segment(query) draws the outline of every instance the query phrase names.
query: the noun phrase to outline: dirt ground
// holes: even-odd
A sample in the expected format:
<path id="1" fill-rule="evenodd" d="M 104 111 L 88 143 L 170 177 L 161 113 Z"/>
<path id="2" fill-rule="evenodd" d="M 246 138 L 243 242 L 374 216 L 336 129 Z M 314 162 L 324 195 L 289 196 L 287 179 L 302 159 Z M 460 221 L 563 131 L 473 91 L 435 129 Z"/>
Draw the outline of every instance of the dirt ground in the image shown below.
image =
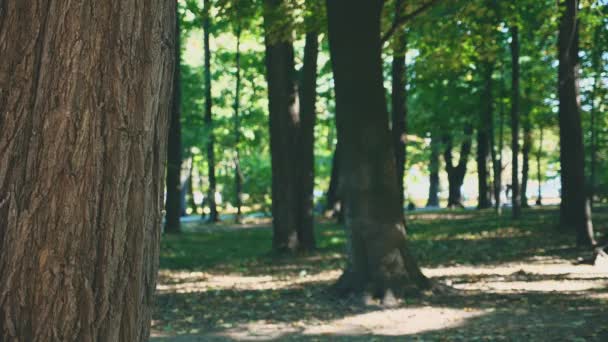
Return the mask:
<path id="1" fill-rule="evenodd" d="M 424 294 L 415 298 L 405 298 L 398 307 L 386 309 L 373 302 L 364 303 L 358 298 L 339 299 L 332 296 L 327 290 L 340 274 L 343 258 L 339 251 L 340 241 L 333 247 L 321 248 L 322 252 L 297 258 L 256 258 L 236 264 L 218 262 L 199 270 L 161 266 L 157 290 L 158 296 L 151 341 L 413 341 L 608 341 L 608 265 L 573 265 L 581 251 L 572 248 L 568 235 L 549 235 L 550 229 L 535 227 L 541 224 L 551 226 L 556 213 L 549 211 L 527 213 L 527 220 L 513 224 L 507 221 L 497 223 L 490 229 L 482 228 L 495 220 L 489 216 L 479 216 L 473 213 L 422 215 L 411 217 L 413 247 L 422 251 L 419 257 L 424 273 L 433 280 L 452 287 L 455 291 L 447 295 Z M 322 229 L 321 236 L 330 240 L 340 233 L 332 228 Z M 433 251 L 449 255 L 444 258 L 430 258 L 425 263 L 424 254 L 434 255 Z M 491 255 L 491 260 L 478 257 L 478 253 Z M 224 229 L 215 234 L 238 234 Z M 195 231 L 190 234 L 214 234 L 208 231 Z M 459 251 L 445 252 L 446 246 Z M 260 234 L 268 234 L 264 228 Z"/>

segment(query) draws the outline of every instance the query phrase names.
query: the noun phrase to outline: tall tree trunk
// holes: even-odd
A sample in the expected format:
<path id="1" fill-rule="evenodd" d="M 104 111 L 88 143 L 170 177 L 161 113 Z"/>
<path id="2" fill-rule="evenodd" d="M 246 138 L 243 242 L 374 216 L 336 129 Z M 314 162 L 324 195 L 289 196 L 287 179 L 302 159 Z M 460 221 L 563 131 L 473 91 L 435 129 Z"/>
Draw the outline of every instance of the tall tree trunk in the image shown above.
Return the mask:
<path id="1" fill-rule="evenodd" d="M 431 142 L 430 146 L 431 150 L 429 165 L 429 184 L 430 182 L 429 189 L 428 199 L 426 207 L 439 207 L 439 200 L 438 195 L 440 182 L 439 175 L 439 166 L 440 142 L 436 135 L 431 135 Z"/>
<path id="2" fill-rule="evenodd" d="M 448 208 L 458 207 L 463 208 L 461 189 L 465 178 L 468 158 L 471 151 L 471 139 L 472 129 L 468 124 L 465 128 L 465 138 L 461 145 L 459 160 L 458 164 L 454 167 L 453 163 L 452 150 L 452 137 L 447 134 L 444 138 L 445 149 L 444 152 L 444 159 L 446 166 L 446 171 L 448 175 L 448 186 L 449 190 L 448 201 Z"/>
<path id="3" fill-rule="evenodd" d="M 520 48 L 519 43 L 518 25 L 511 26 L 511 39 L 512 80 L 511 105 L 511 138 L 512 160 L 512 182 L 511 187 L 512 217 L 517 220 L 521 215 L 521 203 L 519 183 L 519 165 L 518 161 L 519 153 L 519 102 L 520 98 L 519 83 L 519 52 Z"/>
<path id="4" fill-rule="evenodd" d="M 524 209 L 529 207 L 527 193 L 527 186 L 529 175 L 529 157 L 532 147 L 532 130 L 531 119 L 530 114 L 531 106 L 527 106 L 523 120 L 523 135 L 522 158 L 522 167 L 521 190 L 521 205 Z M 528 85 L 526 91 L 527 97 L 529 100 L 530 89 Z"/>
<path id="5" fill-rule="evenodd" d="M 194 193 L 193 178 L 193 174 L 194 164 L 193 157 L 191 157 L 190 160 L 190 164 L 188 177 L 188 181 L 187 190 L 188 200 L 187 202 L 189 207 L 192 208 L 194 214 L 195 213 L 197 212 L 197 205 L 195 201 Z"/>
<path id="6" fill-rule="evenodd" d="M 210 214 L 208 219 L 210 223 L 219 221 L 219 217 L 216 202 L 216 181 L 215 170 L 214 135 L 213 130 L 212 107 L 211 76 L 210 32 L 210 8 L 211 4 L 210 0 L 204 0 L 204 16 L 203 20 L 204 40 L 204 59 L 205 105 L 205 115 L 204 120 L 207 131 L 206 142 L 206 146 L 208 170 L 208 177 L 209 187 L 207 197 L 207 201 L 209 208 Z"/>
<path id="7" fill-rule="evenodd" d="M 601 39 L 601 33 L 602 29 L 600 25 L 595 29 L 594 36 L 594 43 L 592 54 L 592 66 L 594 73 L 594 81 L 591 96 L 590 123 L 591 136 L 590 149 L 591 158 L 590 165 L 589 194 L 588 194 L 590 205 L 593 205 L 597 183 L 597 178 L 596 174 L 597 168 L 597 146 L 598 148 L 597 113 L 596 98 L 598 94 L 598 90 L 601 89 L 602 58 Z"/>
<path id="8" fill-rule="evenodd" d="M 504 134 L 504 97 L 505 93 L 504 88 L 504 68 L 502 68 L 501 73 L 500 95 L 499 118 L 499 131 L 496 161 L 494 163 L 494 178 L 495 204 L 495 209 L 500 216 L 502 211 L 501 202 L 502 182 L 503 162 Z M 494 136 L 492 133 L 492 137 Z"/>
<path id="9" fill-rule="evenodd" d="M 316 118 L 316 91 L 317 69 L 317 59 L 319 47 L 318 38 L 318 32 L 312 31 L 306 34 L 303 66 L 301 73 L 300 96 L 300 103 L 301 107 L 299 137 L 299 149 L 298 153 L 299 157 L 298 176 L 300 189 L 296 192 L 299 197 L 298 209 L 299 213 L 298 222 L 298 237 L 301 249 L 310 251 L 315 249 L 316 245 L 314 233 L 314 198 L 313 194 L 314 190 L 314 129 Z"/>
<path id="10" fill-rule="evenodd" d="M 558 40 L 558 53 L 559 63 L 558 74 L 559 84 L 558 88 L 559 108 L 561 178 L 562 187 L 560 213 L 560 222 L 562 226 L 576 232 L 578 245 L 590 245 L 595 244 L 590 213 L 586 208 L 585 180 L 584 171 L 584 157 L 578 82 L 578 70 L 579 66 L 578 55 L 579 40 L 578 35 L 578 21 L 577 17 L 578 5 L 578 0 L 566 0 L 560 4 L 565 8 L 560 20 L 560 26 Z"/>
<path id="11" fill-rule="evenodd" d="M 537 180 L 538 184 L 536 205 L 541 206 L 542 204 L 542 191 L 541 189 L 542 181 L 541 166 L 542 148 L 544 137 L 544 132 L 543 125 L 540 125 L 539 129 L 540 131 L 540 136 L 536 155 L 537 173 Z"/>
<path id="12" fill-rule="evenodd" d="M 0 228 L 0 341 L 147 341 L 157 272 L 167 142 L 175 51 L 175 2 L 152 0 L 145 6 L 138 6 L 138 1 L 105 2 L 81 1 L 64 3 L 30 0 L 3 2 L 0 23 L 0 132 Z"/>
<path id="13" fill-rule="evenodd" d="M 285 0 L 265 0 L 264 8 L 266 76 L 268 85 L 270 143 L 272 170 L 272 203 L 273 225 L 273 249 L 279 253 L 296 251 L 300 247 L 298 238 L 299 196 L 297 161 L 299 156 L 295 153 L 297 146 L 298 125 L 300 121 L 300 113 L 295 71 L 294 51 L 290 35 L 284 34 L 292 30 L 284 19 L 286 15 L 283 10 Z"/>
<path id="14" fill-rule="evenodd" d="M 170 117 L 168 137 L 167 162 L 166 179 L 166 201 L 165 206 L 166 212 L 164 232 L 172 234 L 181 232 L 180 223 L 180 218 L 182 210 L 181 205 L 181 171 L 182 159 L 181 126 L 180 120 L 181 112 L 181 85 L 180 74 L 181 56 L 180 35 L 181 31 L 179 22 L 179 18 L 176 14 L 176 21 L 175 68 L 173 76 L 173 86 L 172 109 Z"/>
<path id="15" fill-rule="evenodd" d="M 394 149 L 397 171 L 398 188 L 400 192 L 400 204 L 402 209 L 404 206 L 404 176 L 406 153 L 407 119 L 407 102 L 406 79 L 406 63 L 407 41 L 406 33 L 402 29 L 394 33 L 392 44 L 393 44 L 393 53 L 391 73 L 392 90 L 391 93 L 391 108 L 392 130 Z M 402 12 L 404 0 L 396 0 L 395 5 L 395 19 L 399 18 Z"/>
<path id="16" fill-rule="evenodd" d="M 480 112 L 481 116 L 477 132 L 477 157 L 478 191 L 478 209 L 491 208 L 490 192 L 488 184 L 488 161 L 490 150 L 490 134 L 492 134 L 492 110 L 493 106 L 492 89 L 492 79 L 493 67 L 491 64 L 487 64 L 484 69 L 484 87 L 482 102 L 482 108 Z"/>
<path id="17" fill-rule="evenodd" d="M 236 34 L 237 41 L 236 46 L 236 54 L 235 58 L 236 70 L 235 95 L 234 106 L 234 131 L 235 143 L 234 148 L 235 152 L 234 159 L 235 199 L 235 204 L 237 211 L 235 218 L 235 223 L 241 223 L 242 219 L 242 180 L 243 178 L 240 166 L 239 143 L 240 143 L 240 116 L 239 118 L 240 100 L 241 67 L 240 58 L 241 54 L 240 49 L 241 27 L 240 22 L 237 23 Z M 238 17 L 237 20 L 241 20 Z"/>
<path id="18" fill-rule="evenodd" d="M 388 123 L 388 116 L 383 86 L 380 35 L 380 18 L 383 2 L 369 1 L 327 0 L 327 6 L 330 53 L 334 72 L 336 99 L 338 138 L 340 142 L 341 184 L 344 201 L 346 229 L 352 233 L 350 263 L 335 287 L 344 292 L 367 292 L 390 302 L 392 295 L 401 295 L 407 291 L 430 287 L 430 282 L 421 272 L 409 250 L 406 238 L 403 211 L 400 206 L 394 153 Z"/>

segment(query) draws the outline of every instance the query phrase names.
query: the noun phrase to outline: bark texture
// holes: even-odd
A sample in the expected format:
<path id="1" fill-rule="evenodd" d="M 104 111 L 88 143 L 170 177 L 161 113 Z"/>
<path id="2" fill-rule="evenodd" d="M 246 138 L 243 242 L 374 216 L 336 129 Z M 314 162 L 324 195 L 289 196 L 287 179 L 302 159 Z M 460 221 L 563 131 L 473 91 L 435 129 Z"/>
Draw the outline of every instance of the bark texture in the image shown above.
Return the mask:
<path id="1" fill-rule="evenodd" d="M 215 222 L 219 221 L 215 194 L 217 190 L 215 171 L 215 155 L 214 147 L 215 139 L 213 129 L 212 103 L 213 101 L 211 89 L 212 85 L 211 78 L 211 65 L 210 42 L 210 30 L 211 26 L 210 19 L 210 0 L 204 1 L 204 16 L 203 20 L 204 40 L 204 69 L 205 97 L 205 111 L 204 122 L 207 130 L 206 143 L 206 148 L 208 171 L 208 178 L 209 186 L 207 196 L 207 201 L 210 213 L 208 218 L 209 222 Z"/>
<path id="2" fill-rule="evenodd" d="M 265 0 L 264 6 L 265 43 L 266 49 L 265 59 L 266 65 L 266 75 L 268 86 L 270 143 L 272 171 L 272 203 L 273 225 L 273 249 L 277 252 L 294 252 L 299 248 L 298 229 L 299 212 L 298 208 L 299 198 L 298 192 L 299 188 L 297 177 L 298 173 L 296 158 L 298 157 L 295 152 L 298 146 L 298 127 L 300 123 L 300 111 L 298 90 L 296 82 L 296 78 L 293 46 L 290 33 L 292 29 L 284 19 L 284 0 Z"/>
<path id="3" fill-rule="evenodd" d="M 165 208 L 166 212 L 164 233 L 180 233 L 180 218 L 182 213 L 181 196 L 182 192 L 181 177 L 182 153 L 180 115 L 181 117 L 181 97 L 180 74 L 180 41 L 179 37 L 180 29 L 178 16 L 176 14 L 176 30 L 175 67 L 173 81 L 172 110 L 170 116 L 168 139 L 166 182 L 166 201 Z"/>
<path id="4" fill-rule="evenodd" d="M 421 272 L 409 250 L 406 238 L 403 213 L 400 202 L 397 185 L 397 173 L 388 122 L 388 115 L 382 80 L 380 29 L 380 16 L 383 2 L 356 0 L 327 0 L 326 4 L 328 12 L 329 42 L 335 82 L 338 137 L 340 144 L 340 178 L 344 204 L 346 230 L 352 233 L 350 262 L 335 288 L 344 292 L 367 292 L 388 301 L 392 294 L 399 296 L 405 292 L 430 287 L 429 281 Z"/>
<path id="5" fill-rule="evenodd" d="M 578 21 L 577 17 L 578 5 L 578 0 L 566 0 L 561 2 L 562 15 L 560 21 L 558 41 L 558 56 L 559 60 L 558 77 L 559 118 L 560 134 L 561 189 L 560 223 L 563 227 L 575 231 L 579 245 L 590 245 L 595 244 L 590 212 L 587 210 L 586 199 L 584 168 L 584 154 L 581 121 L 580 103 L 578 83 L 578 71 L 579 67 L 578 52 L 579 41 L 578 36 Z"/>
<path id="6" fill-rule="evenodd" d="M 298 150 L 297 156 L 299 154 L 297 170 L 299 172 L 298 179 L 300 188 L 296 191 L 299 198 L 298 208 L 299 212 L 298 223 L 298 237 L 301 249 L 306 250 L 313 250 L 316 246 L 314 231 L 314 199 L 313 195 L 314 187 L 314 129 L 316 118 L 316 99 L 317 59 L 319 47 L 318 38 L 318 32 L 312 31 L 306 34 L 303 66 L 301 72 L 300 90 L 301 118 L 299 128 Z"/>
<path id="7" fill-rule="evenodd" d="M 0 341 L 147 341 L 157 269 L 162 212 L 166 145 L 174 64 L 175 1 L 150 0 L 145 3 L 129 0 L 110 2 L 91 1 L 63 2 L 26 0 L 1 2 L 0 39 L 0 146 Z"/>

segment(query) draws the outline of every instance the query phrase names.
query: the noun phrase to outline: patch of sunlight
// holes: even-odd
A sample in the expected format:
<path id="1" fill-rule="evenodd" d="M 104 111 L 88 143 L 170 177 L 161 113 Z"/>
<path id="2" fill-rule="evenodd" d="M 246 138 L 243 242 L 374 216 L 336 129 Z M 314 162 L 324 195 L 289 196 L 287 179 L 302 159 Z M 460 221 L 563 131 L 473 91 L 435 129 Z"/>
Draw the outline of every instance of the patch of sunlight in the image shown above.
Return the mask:
<path id="1" fill-rule="evenodd" d="M 202 292 L 231 289 L 232 290 L 274 290 L 288 288 L 309 283 L 335 281 L 342 272 L 339 270 L 332 270 L 314 274 L 308 274 L 304 272 L 299 275 L 291 277 L 281 277 L 268 275 L 260 276 L 247 276 L 236 274 L 217 274 L 198 272 L 170 271 L 164 270 L 159 273 L 160 277 L 157 287 L 157 293 L 185 293 Z"/>
<path id="2" fill-rule="evenodd" d="M 608 286 L 608 282 L 587 281 L 573 280 L 542 280 L 540 281 L 495 281 L 485 282 L 483 281 L 475 283 L 453 285 L 455 288 L 467 290 L 479 290 L 503 293 L 502 292 L 555 292 L 553 291 L 565 292 L 586 291 L 605 288 Z"/>
<path id="3" fill-rule="evenodd" d="M 427 307 L 405 308 L 376 311 L 347 317 L 319 324 L 301 321 L 290 323 L 271 323 L 263 320 L 245 323 L 219 333 L 217 335 L 237 340 L 249 341 L 279 339 L 290 334 L 323 336 L 328 339 L 334 336 L 380 335 L 387 336 L 400 336 L 411 335 L 425 332 L 452 328 L 463 325 L 469 319 L 474 318 L 491 313 L 492 309 L 483 310 L 470 308 L 456 309 L 426 306 Z"/>

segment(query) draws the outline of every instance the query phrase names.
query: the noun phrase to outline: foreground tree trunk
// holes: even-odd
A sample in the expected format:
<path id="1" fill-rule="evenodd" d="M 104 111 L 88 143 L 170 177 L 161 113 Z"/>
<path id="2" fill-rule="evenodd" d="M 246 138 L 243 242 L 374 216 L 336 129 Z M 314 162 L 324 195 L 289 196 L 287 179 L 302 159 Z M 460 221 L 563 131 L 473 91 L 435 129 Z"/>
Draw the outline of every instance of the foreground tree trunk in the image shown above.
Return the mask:
<path id="1" fill-rule="evenodd" d="M 181 99 L 180 72 L 180 43 L 179 32 L 180 34 L 179 19 L 176 15 L 176 32 L 175 67 L 173 81 L 173 89 L 172 108 L 169 125 L 167 157 L 166 186 L 166 202 L 165 207 L 166 211 L 165 232 L 171 234 L 180 232 L 180 217 L 182 212 L 181 203 L 181 173 L 182 155 L 180 115 Z"/>
<path id="2" fill-rule="evenodd" d="M 439 207 L 439 200 L 438 195 L 440 183 L 439 174 L 439 166 L 440 142 L 436 136 L 432 135 L 430 144 L 431 150 L 429 165 L 429 192 L 426 207 Z"/>
<path id="3" fill-rule="evenodd" d="M 213 130 L 212 107 L 211 76 L 210 33 L 210 0 L 204 1 L 204 16 L 203 20 L 204 40 L 204 67 L 205 97 L 205 113 L 204 120 L 207 133 L 206 140 L 206 147 L 208 170 L 208 177 L 209 187 L 207 195 L 207 202 L 209 207 L 210 213 L 208 218 L 209 222 L 215 222 L 219 221 L 219 217 L 217 209 L 216 198 L 215 196 L 217 192 L 215 170 L 215 161 L 214 144 L 215 140 Z"/>
<path id="4" fill-rule="evenodd" d="M 388 125 L 388 116 L 382 83 L 380 28 L 380 16 L 383 2 L 367 1 L 327 0 L 327 4 L 330 49 L 335 81 L 338 139 L 340 143 L 341 184 L 344 203 L 346 229 L 352 233 L 352 238 L 350 262 L 335 288 L 344 292 L 367 292 L 390 303 L 391 296 L 430 287 L 429 281 L 422 273 L 410 253 L 406 238 L 403 213 L 400 203 L 397 185 L 397 175 L 393 147 Z"/>
<path id="5" fill-rule="evenodd" d="M 316 91 L 317 69 L 317 59 L 319 47 L 318 40 L 318 34 L 315 30 L 306 34 L 303 67 L 301 73 L 300 96 L 301 111 L 299 135 L 299 149 L 298 153 L 299 157 L 299 182 L 300 188 L 297 194 L 299 197 L 298 237 L 300 244 L 300 249 L 309 251 L 315 249 L 316 245 L 314 233 L 314 135 L 314 129 L 316 118 Z"/>
<path id="6" fill-rule="evenodd" d="M 492 78 L 493 68 L 490 63 L 485 66 L 483 99 L 481 99 L 482 105 L 480 122 L 477 131 L 477 158 L 478 190 L 478 209 L 491 208 L 490 191 L 488 184 L 488 162 L 490 151 L 490 138 L 489 136 L 492 132 L 492 111 L 493 107 L 492 98 Z"/>
<path id="7" fill-rule="evenodd" d="M 166 147 L 175 53 L 175 2 L 152 0 L 140 7 L 137 1 L 105 2 L 84 1 L 59 3 L 45 1 L 3 1 L 0 23 L 0 132 L 0 228 L 0 341 L 147 341 L 157 269 L 162 212 Z"/>
<path id="8" fill-rule="evenodd" d="M 298 142 L 298 127 L 300 120 L 300 111 L 296 78 L 293 45 L 291 41 L 291 35 L 284 34 L 293 30 L 285 19 L 283 0 L 265 0 L 264 5 L 264 14 L 266 57 L 266 75 L 268 86 L 270 143 L 272 170 L 272 203 L 273 225 L 273 249 L 280 253 L 296 251 L 300 247 L 298 237 L 299 205 L 299 186 L 296 151 Z"/>
<path id="9" fill-rule="evenodd" d="M 512 160 L 512 174 L 511 191 L 512 217 L 517 220 L 521 215 L 521 203 L 519 183 L 519 164 L 518 160 L 519 154 L 519 101 L 520 97 L 519 90 L 519 41 L 518 26 L 516 25 L 511 27 L 511 50 L 512 72 L 511 107 L 511 138 Z"/>
<path id="10" fill-rule="evenodd" d="M 579 41 L 578 36 L 578 21 L 577 17 L 578 5 L 578 0 L 567 0 L 560 3 L 564 11 L 560 20 L 560 26 L 558 40 L 558 56 L 559 60 L 558 77 L 559 83 L 558 87 L 559 109 L 560 143 L 561 182 L 562 186 L 560 213 L 560 222 L 562 227 L 575 231 L 577 236 L 577 244 L 582 245 L 591 245 L 595 244 L 591 219 L 591 213 L 587 209 L 587 198 L 585 190 L 584 157 L 578 82 L 578 71 L 579 67 L 578 52 Z"/>
<path id="11" fill-rule="evenodd" d="M 446 166 L 446 171 L 448 175 L 448 185 L 449 189 L 448 202 L 448 208 L 463 207 L 461 190 L 466 172 L 468 157 L 471 151 L 471 127 L 468 125 L 465 129 L 465 139 L 462 143 L 460 151 L 459 161 L 456 166 L 453 165 L 452 148 L 452 138 L 448 135 L 444 137 L 445 150 L 444 151 L 444 159 Z"/>
<path id="12" fill-rule="evenodd" d="M 393 48 L 391 75 L 392 88 L 391 93 L 391 114 L 393 143 L 397 170 L 397 177 L 401 208 L 404 208 L 404 176 L 406 156 L 407 116 L 406 66 L 407 41 L 406 34 L 402 29 L 394 33 L 393 42 L 392 40 Z M 403 0 L 396 0 L 395 5 L 395 21 L 401 15 L 403 8 Z"/>

